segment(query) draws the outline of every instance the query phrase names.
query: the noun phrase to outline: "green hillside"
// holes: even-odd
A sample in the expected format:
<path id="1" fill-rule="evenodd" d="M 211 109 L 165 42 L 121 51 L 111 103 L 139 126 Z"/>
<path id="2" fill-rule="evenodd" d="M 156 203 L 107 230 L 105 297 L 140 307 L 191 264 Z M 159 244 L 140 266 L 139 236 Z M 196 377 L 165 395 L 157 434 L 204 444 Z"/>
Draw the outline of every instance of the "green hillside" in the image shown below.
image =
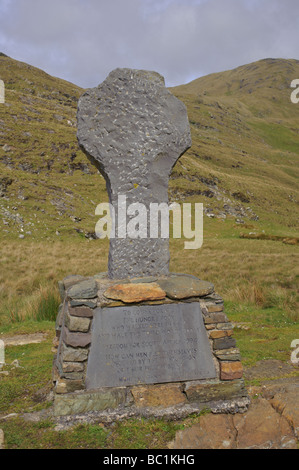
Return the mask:
<path id="1" fill-rule="evenodd" d="M 0 105 L 0 196 L 0 218 L 1 236 L 12 238 L 24 235 L 33 239 L 42 239 L 56 236 L 56 231 L 66 236 L 78 236 L 78 231 L 89 228 L 94 231 L 94 207 L 106 197 L 103 179 L 89 163 L 79 148 L 76 139 L 76 112 L 78 99 L 83 90 L 70 83 L 50 76 L 41 70 L 6 57 L 0 56 L 0 76 L 5 84 L 5 104 Z"/>
<path id="2" fill-rule="evenodd" d="M 174 173 L 171 187 L 173 191 L 188 186 L 189 192 L 209 189 L 210 201 L 204 200 L 206 208 L 210 206 L 219 214 L 230 213 L 229 206 L 241 211 L 241 218 L 256 219 L 255 214 L 262 223 L 274 225 L 273 230 L 281 230 L 286 234 L 298 229 L 299 175 L 299 106 L 292 103 L 290 99 L 291 91 L 290 85 L 292 80 L 299 76 L 299 60 L 266 59 L 255 63 L 239 67 L 231 71 L 214 74 L 200 78 L 188 84 L 173 88 L 172 92 L 186 103 L 192 131 L 193 145 L 185 159 L 185 167 L 189 170 L 183 174 L 182 167 L 178 164 Z"/>
<path id="3" fill-rule="evenodd" d="M 299 60 L 266 59 L 229 71 L 209 75 L 170 90 L 187 105 L 192 135 L 192 148 L 178 161 L 171 177 L 169 192 L 171 200 L 203 202 L 206 214 L 213 218 L 235 220 L 242 225 L 250 220 L 259 223 L 261 229 L 269 228 L 275 234 L 294 236 L 298 219 L 299 190 L 298 186 L 299 124 L 299 106 L 290 102 L 290 82 L 299 75 Z M 83 90 L 72 84 L 51 76 L 36 68 L 2 55 L 0 57 L 0 77 L 5 83 L 6 103 L 0 107 L 0 224 L 2 237 L 17 238 L 20 234 L 38 240 L 57 236 L 56 231 L 63 237 L 76 237 L 93 232 L 96 221 L 94 210 L 97 204 L 107 200 L 104 180 L 79 149 L 76 138 L 76 114 L 77 100 Z"/>
<path id="4" fill-rule="evenodd" d="M 170 201 L 202 202 L 204 206 L 204 242 L 199 250 L 184 249 L 184 239 L 170 239 L 170 271 L 178 273 L 189 273 L 214 284 L 216 292 L 223 297 L 226 313 L 232 324 L 245 371 L 261 361 L 275 360 L 279 366 L 264 379 L 299 376 L 297 366 L 290 370 L 291 344 L 299 335 L 298 245 L 299 157 L 299 105 L 291 102 L 291 81 L 299 77 L 299 60 L 266 59 L 233 70 L 210 75 L 170 90 L 187 105 L 192 135 L 192 146 L 174 167 L 169 186 Z M 40 344 L 6 347 L 6 364 L 0 378 L 0 419 L 8 448 L 44 447 L 48 448 L 88 446 L 114 448 L 120 443 L 124 449 L 136 444 L 143 448 L 161 448 L 172 439 L 177 421 L 166 425 L 164 420 L 127 420 L 106 431 L 88 425 L 57 434 L 50 421 L 31 422 L 20 415 L 15 419 L 1 420 L 2 414 L 51 411 L 52 402 L 48 394 L 52 388 L 53 341 L 55 334 L 55 321 L 61 300 L 58 289 L 58 281 L 71 274 L 90 276 L 107 271 L 108 240 L 94 240 L 96 206 L 108 199 L 104 179 L 79 148 L 76 137 L 76 112 L 78 99 L 83 90 L 72 84 L 51 76 L 36 68 L 12 59 L 0 53 L 0 77 L 5 83 L 5 102 L 0 107 L 0 337 L 44 332 L 48 340 Z M 245 380 L 257 397 L 255 386 L 264 382 L 250 378 Z M 188 418 L 180 424 L 191 425 Z M 20 362 L 20 368 L 14 365 L 16 360 Z M 281 367 L 289 365 L 286 373 Z"/>

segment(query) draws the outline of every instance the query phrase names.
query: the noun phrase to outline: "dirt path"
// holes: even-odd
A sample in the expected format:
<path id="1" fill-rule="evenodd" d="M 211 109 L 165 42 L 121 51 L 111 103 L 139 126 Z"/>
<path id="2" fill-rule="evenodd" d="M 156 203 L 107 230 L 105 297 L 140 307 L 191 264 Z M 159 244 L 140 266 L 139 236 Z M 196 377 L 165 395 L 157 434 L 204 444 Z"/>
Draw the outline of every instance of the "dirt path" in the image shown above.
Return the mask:
<path id="1" fill-rule="evenodd" d="M 0 340 L 4 341 L 5 346 L 16 346 L 30 344 L 37 343 L 41 343 L 41 342 L 46 340 L 47 338 L 47 334 L 43 333 L 35 333 L 31 334 L 27 334 L 11 336 L 10 337 L 6 336 L 0 336 Z"/>

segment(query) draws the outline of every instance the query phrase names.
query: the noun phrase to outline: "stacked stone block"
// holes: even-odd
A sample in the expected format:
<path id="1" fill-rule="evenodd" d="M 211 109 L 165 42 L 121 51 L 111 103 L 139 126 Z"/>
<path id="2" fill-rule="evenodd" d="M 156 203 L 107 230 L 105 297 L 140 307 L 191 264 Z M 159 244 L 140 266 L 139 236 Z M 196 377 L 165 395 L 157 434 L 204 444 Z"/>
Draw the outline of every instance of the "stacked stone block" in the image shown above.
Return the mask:
<path id="1" fill-rule="evenodd" d="M 196 277 L 178 275 L 155 279 L 154 284 L 151 279 L 145 279 L 148 288 L 154 293 L 153 285 L 157 283 L 160 290 L 164 287 L 166 291 L 165 299 L 143 301 L 139 299 L 131 303 L 126 299 L 126 305 L 134 305 L 188 302 L 199 302 L 216 369 L 216 379 L 197 380 L 159 384 L 144 384 L 121 387 L 103 387 L 96 390 L 86 390 L 85 380 L 92 335 L 92 324 L 95 307 L 115 307 L 125 305 L 118 297 L 117 300 L 106 297 L 107 293 L 118 288 L 120 281 L 108 279 L 104 273 L 89 279 L 79 276 L 70 276 L 59 283 L 63 302 L 60 308 L 56 324 L 56 351 L 53 370 L 53 380 L 55 388 L 55 412 L 57 416 L 80 414 L 90 412 L 105 413 L 109 410 L 112 417 L 121 410 L 122 417 L 135 415 L 152 416 L 158 415 L 180 417 L 207 407 L 217 412 L 241 412 L 246 411 L 249 401 L 242 377 L 243 371 L 240 354 L 233 336 L 233 327 L 224 312 L 223 299 L 215 293 L 213 285 L 199 280 L 202 289 L 195 291 Z M 192 292 L 179 290 L 175 284 L 181 281 L 181 285 L 188 284 L 188 278 L 192 285 Z M 134 282 L 140 286 L 142 278 L 134 280 L 122 281 L 122 292 L 127 284 L 131 289 Z M 173 289 L 169 288 L 168 280 L 172 282 Z"/>

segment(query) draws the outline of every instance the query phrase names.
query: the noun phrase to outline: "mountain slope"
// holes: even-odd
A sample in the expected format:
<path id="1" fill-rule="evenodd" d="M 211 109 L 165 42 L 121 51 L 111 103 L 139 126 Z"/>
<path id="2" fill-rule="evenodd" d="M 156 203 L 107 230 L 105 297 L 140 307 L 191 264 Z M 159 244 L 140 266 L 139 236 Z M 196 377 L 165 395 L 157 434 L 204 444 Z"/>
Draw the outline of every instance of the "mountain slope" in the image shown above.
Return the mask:
<path id="1" fill-rule="evenodd" d="M 233 70 L 210 75 L 170 90 L 187 105 L 192 135 L 192 148 L 177 162 L 170 180 L 169 191 L 171 200 L 203 202 L 206 214 L 215 218 L 253 224 L 255 228 L 285 235 L 294 235 L 298 225 L 298 210 L 299 106 L 290 102 L 290 82 L 299 76 L 299 62 L 294 60 L 266 59 Z M 96 205 L 107 200 L 104 180 L 78 147 L 76 136 L 76 113 L 77 101 L 83 90 L 72 84 L 50 76 L 43 71 L 0 54 L 0 78 L 5 82 L 6 104 L 0 106 L 0 226 L 2 238 L 23 236 L 38 239 L 56 237 L 56 232 L 65 237 L 88 236 L 94 229 L 97 218 L 94 214 Z"/>
<path id="2" fill-rule="evenodd" d="M 298 221 L 293 218 L 298 212 L 299 195 L 298 191 L 299 129 L 299 106 L 292 103 L 290 99 L 291 91 L 290 85 L 292 80 L 299 76 L 299 60 L 266 59 L 230 71 L 214 74 L 200 78 L 186 85 L 172 88 L 172 92 L 186 103 L 192 131 L 193 145 L 189 152 L 188 179 L 193 175 L 206 175 L 221 188 L 220 201 L 217 210 L 221 213 L 224 204 L 235 205 L 238 200 L 254 209 L 260 218 L 292 228 L 298 227 Z"/>

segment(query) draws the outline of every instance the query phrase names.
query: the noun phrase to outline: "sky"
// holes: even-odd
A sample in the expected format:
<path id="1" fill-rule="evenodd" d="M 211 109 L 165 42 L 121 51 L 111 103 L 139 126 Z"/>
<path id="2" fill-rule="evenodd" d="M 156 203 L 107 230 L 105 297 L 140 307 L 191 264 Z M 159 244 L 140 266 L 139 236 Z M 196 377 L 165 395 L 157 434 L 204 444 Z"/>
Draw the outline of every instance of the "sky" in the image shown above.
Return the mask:
<path id="1" fill-rule="evenodd" d="M 265 58 L 290 58 L 299 59 L 298 41 L 299 37 L 299 0 L 50 0 L 0 0 L 0 51 L 11 57 L 42 69 L 52 75 L 69 81 L 84 88 L 93 87 L 101 83 L 113 69 L 120 67 L 153 70 L 164 76 L 167 86 L 181 85 L 206 74 L 227 70 Z"/>

